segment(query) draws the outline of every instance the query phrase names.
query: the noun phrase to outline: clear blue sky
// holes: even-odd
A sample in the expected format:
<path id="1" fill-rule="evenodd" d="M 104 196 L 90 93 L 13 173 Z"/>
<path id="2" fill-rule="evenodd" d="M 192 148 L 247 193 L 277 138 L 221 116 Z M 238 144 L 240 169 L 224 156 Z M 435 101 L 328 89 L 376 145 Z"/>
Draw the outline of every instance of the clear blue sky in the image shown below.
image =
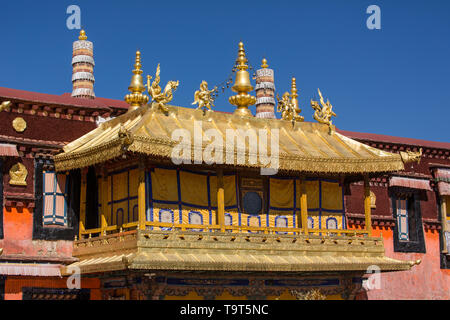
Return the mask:
<path id="1" fill-rule="evenodd" d="M 154 74 L 157 63 L 161 63 L 161 74 L 163 86 L 169 80 L 180 80 L 180 86 L 175 94 L 173 105 L 190 106 L 194 92 L 205 79 L 211 86 L 226 79 L 230 72 L 237 54 L 237 44 L 242 38 L 250 61 L 257 68 L 264 55 L 275 72 L 276 87 L 279 93 L 289 90 L 291 77 L 296 76 L 302 113 L 307 121 L 313 121 L 309 101 L 320 88 L 325 97 L 329 98 L 338 117 L 333 121 L 340 129 L 438 141 L 450 142 L 450 1 L 317 0 L 313 1 L 234 0 L 218 1 L 99 1 L 85 0 L 31 1 L 2 1 L 0 17 L 1 36 L 0 65 L 0 86 L 54 94 L 71 93 L 71 64 L 72 44 L 80 31 L 66 28 L 66 8 L 73 3 L 81 7 L 81 22 L 94 45 L 95 69 L 95 94 L 101 97 L 122 99 L 127 92 L 136 49 L 141 50 L 144 74 Z M 381 30 L 369 30 L 366 26 L 366 9 L 371 3 L 381 7 Z M 216 110 L 231 111 L 235 108 L 228 103 L 229 89 L 216 100 Z"/>

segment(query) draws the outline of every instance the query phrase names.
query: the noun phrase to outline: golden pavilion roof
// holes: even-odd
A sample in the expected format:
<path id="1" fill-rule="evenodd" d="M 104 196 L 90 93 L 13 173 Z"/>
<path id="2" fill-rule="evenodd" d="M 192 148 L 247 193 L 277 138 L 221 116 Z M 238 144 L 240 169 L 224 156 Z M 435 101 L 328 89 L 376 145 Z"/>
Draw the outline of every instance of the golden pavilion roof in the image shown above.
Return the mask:
<path id="1" fill-rule="evenodd" d="M 161 159 L 171 159 L 172 148 L 180 142 L 172 140 L 172 132 L 176 129 L 186 129 L 191 134 L 191 145 L 192 161 L 194 157 L 194 121 L 201 121 L 203 135 L 207 129 L 217 129 L 224 138 L 227 129 L 259 130 L 266 129 L 268 133 L 267 142 L 268 147 L 275 128 L 279 130 L 279 169 L 297 172 L 332 173 L 358 173 L 385 172 L 403 170 L 404 166 L 401 155 L 382 151 L 351 139 L 336 132 L 330 133 L 328 125 L 309 122 L 295 122 L 277 119 L 264 119 L 220 112 L 198 110 L 189 108 L 170 106 L 168 114 L 162 111 L 153 104 L 146 105 L 103 123 L 95 129 L 64 147 L 64 152 L 55 157 L 55 166 L 57 171 L 69 170 L 94 165 L 118 157 L 127 152 L 134 152 Z M 238 164 L 234 156 L 234 166 L 255 167 L 262 167 L 259 163 L 251 164 L 248 160 L 249 145 L 246 140 L 246 155 L 244 164 Z M 204 150 L 207 144 L 204 136 L 202 148 Z M 226 147 L 224 142 L 224 160 L 226 157 Z M 238 151 L 235 144 L 234 155 Z"/>

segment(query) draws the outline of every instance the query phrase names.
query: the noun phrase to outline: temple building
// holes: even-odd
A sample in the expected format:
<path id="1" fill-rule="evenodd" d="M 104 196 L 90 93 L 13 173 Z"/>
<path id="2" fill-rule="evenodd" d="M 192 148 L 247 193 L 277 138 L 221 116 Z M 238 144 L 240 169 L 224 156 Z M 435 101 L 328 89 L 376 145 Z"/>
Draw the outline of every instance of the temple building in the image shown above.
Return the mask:
<path id="1" fill-rule="evenodd" d="M 385 151 L 402 153 L 422 151 L 420 162 L 407 164 L 404 171 L 370 179 L 371 195 L 371 216 L 374 235 L 383 237 L 387 256 L 398 259 L 416 260 L 421 259 L 421 264 L 407 272 L 382 274 L 380 285 L 382 289 L 376 290 L 364 290 L 357 295 L 359 299 L 437 299 L 446 300 L 450 299 L 450 149 L 450 143 L 427 141 L 415 139 L 394 137 L 376 134 L 368 134 L 344 131 L 338 131 L 342 134 L 365 144 Z M 365 229 L 363 208 L 358 201 L 364 191 L 362 183 L 351 183 L 349 194 L 345 196 L 346 213 L 349 229 Z"/>
<path id="2" fill-rule="evenodd" d="M 251 83 L 244 43 L 239 43 L 235 69 L 235 80 L 229 100 L 235 111 L 228 113 L 214 111 L 214 88 L 209 90 L 207 81 L 200 82 L 200 89 L 193 93 L 195 108 L 170 105 L 180 81 L 168 81 L 164 88 L 160 83 L 165 66 L 157 65 L 155 74 L 144 79 L 145 53 L 137 52 L 125 101 L 94 97 L 93 46 L 83 30 L 73 46 L 73 92 L 58 96 L 0 88 L 0 121 L 12 124 L 0 127 L 0 199 L 3 209 L 0 213 L 0 295 L 5 299 L 137 299 L 141 300 L 200 299 L 371 299 L 399 297 L 400 278 L 406 285 L 420 273 L 433 273 L 436 290 L 425 293 L 426 298 L 449 295 L 441 290 L 448 282 L 448 227 L 450 145 L 412 140 L 355 133 L 339 130 L 331 122 L 336 112 L 318 89 L 320 101 L 311 101 L 315 121 L 305 121 L 299 105 L 296 79 L 292 78 L 290 91 L 278 96 L 275 91 L 274 73 L 264 58 L 260 69 L 256 71 L 255 86 Z M 383 290 L 366 289 L 372 270 L 382 272 Z M 68 287 L 70 279 L 81 274 L 79 288 Z M 248 108 L 256 105 L 255 116 Z"/>

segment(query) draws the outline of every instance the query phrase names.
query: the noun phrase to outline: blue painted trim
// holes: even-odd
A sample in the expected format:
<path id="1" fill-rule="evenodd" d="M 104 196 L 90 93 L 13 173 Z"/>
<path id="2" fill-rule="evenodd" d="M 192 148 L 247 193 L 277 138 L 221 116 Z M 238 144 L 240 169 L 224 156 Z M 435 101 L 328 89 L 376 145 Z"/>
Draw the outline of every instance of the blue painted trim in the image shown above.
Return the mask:
<path id="1" fill-rule="evenodd" d="M 287 216 L 276 216 L 275 219 L 275 227 L 278 227 L 277 223 L 279 219 L 284 219 L 286 222 L 286 228 L 290 227 L 289 226 L 289 221 Z M 280 232 L 276 231 L 276 234 L 285 234 L 288 232 Z"/>
<path id="2" fill-rule="evenodd" d="M 57 175 L 58 174 L 54 173 L 54 188 L 53 205 L 53 223 L 55 223 L 56 215 L 56 199 L 57 183 Z"/>
<path id="3" fill-rule="evenodd" d="M 250 226 L 250 219 L 253 218 L 257 218 L 258 220 L 258 226 L 261 227 L 261 216 L 253 215 L 248 215 L 247 218 L 247 226 Z M 250 233 L 254 233 L 253 232 L 249 230 L 248 232 Z"/>
<path id="4" fill-rule="evenodd" d="M 242 226 L 242 220 L 240 206 L 239 193 L 238 175 L 236 172 L 235 177 L 235 183 L 236 195 L 236 199 L 238 215 L 239 226 Z"/>
<path id="5" fill-rule="evenodd" d="M 188 214 L 188 220 L 190 225 L 191 223 L 191 216 L 194 214 L 199 215 L 201 219 L 201 223 L 199 223 L 203 225 L 203 214 L 201 212 L 193 210 L 190 210 Z"/>
<path id="6" fill-rule="evenodd" d="M 320 178 L 319 180 L 319 229 L 323 228 L 322 227 L 321 221 L 322 213 L 322 182 Z"/>
<path id="7" fill-rule="evenodd" d="M 225 217 L 229 217 L 230 219 L 230 225 L 234 224 L 231 222 L 233 222 L 233 218 L 231 214 L 229 213 L 225 213 Z M 226 223 L 225 224 L 226 226 Z"/>
<path id="8" fill-rule="evenodd" d="M 146 204 L 147 220 L 152 221 L 153 223 L 154 219 L 153 214 L 152 187 L 151 172 L 154 169 L 150 170 L 150 172 L 146 172 L 146 194 L 147 199 Z"/>
<path id="9" fill-rule="evenodd" d="M 211 203 L 210 186 L 210 176 L 208 173 L 207 180 L 207 191 L 208 201 L 209 219 L 209 224 L 213 224 L 212 221 L 212 214 Z M 216 213 L 217 215 L 217 212 Z"/>
<path id="10" fill-rule="evenodd" d="M 296 201 L 297 191 L 296 184 L 297 186 L 297 180 L 295 177 L 293 181 L 294 185 L 294 189 L 293 187 L 294 192 L 293 205 L 293 228 L 297 227 L 296 226 L 296 217 L 297 205 Z"/>
<path id="11" fill-rule="evenodd" d="M 127 213 L 128 222 L 132 222 L 130 220 L 130 177 L 129 172 L 130 172 L 128 169 L 127 174 L 127 194 L 128 196 L 127 201 L 128 215 Z"/>
<path id="12" fill-rule="evenodd" d="M 314 219 L 311 217 L 307 217 L 308 221 L 311 221 L 311 229 L 314 229 Z"/>
<path id="13" fill-rule="evenodd" d="M 342 192 L 342 227 L 344 230 L 347 229 L 346 223 L 345 208 L 345 203 L 344 186 L 342 185 L 340 185 Z"/>
<path id="14" fill-rule="evenodd" d="M 266 215 L 266 226 L 269 227 L 270 227 L 270 224 L 269 219 L 271 207 L 270 200 L 271 192 L 270 194 L 271 184 L 271 179 L 273 179 L 269 177 L 268 180 L 268 185 L 269 183 L 268 190 L 268 207 L 267 205 L 268 209 Z"/>
<path id="15" fill-rule="evenodd" d="M 113 193 L 113 178 L 114 174 L 112 174 L 110 175 L 111 179 L 111 204 L 110 202 L 111 208 L 111 220 L 113 217 L 113 212 L 114 202 L 113 198 L 114 200 Z M 126 199 L 128 200 L 128 196 Z M 108 201 L 107 204 L 109 204 Z"/>
<path id="16" fill-rule="evenodd" d="M 120 220 L 122 220 L 120 225 L 122 225 L 124 221 L 124 210 L 122 208 L 118 208 L 116 212 L 116 225 L 119 225 L 119 214 L 121 211 L 122 215 L 122 219 Z"/>
<path id="17" fill-rule="evenodd" d="M 171 221 L 172 219 L 171 223 L 174 223 L 174 211 L 171 209 L 160 209 L 159 212 L 159 222 L 163 222 L 161 220 L 161 214 L 165 212 L 167 212 L 171 213 Z M 170 230 L 173 228 L 169 227 L 161 227 L 161 230 Z"/>
<path id="18" fill-rule="evenodd" d="M 330 217 L 326 219 L 326 229 L 332 229 L 330 228 L 329 227 L 329 221 L 330 221 L 334 220 L 336 224 L 336 229 L 339 229 L 338 224 L 338 222 L 336 218 L 334 217 Z"/>
<path id="19" fill-rule="evenodd" d="M 178 198 L 179 216 L 179 222 L 181 225 L 182 221 L 182 202 L 181 192 L 180 175 L 180 171 L 177 167 L 177 186 Z"/>

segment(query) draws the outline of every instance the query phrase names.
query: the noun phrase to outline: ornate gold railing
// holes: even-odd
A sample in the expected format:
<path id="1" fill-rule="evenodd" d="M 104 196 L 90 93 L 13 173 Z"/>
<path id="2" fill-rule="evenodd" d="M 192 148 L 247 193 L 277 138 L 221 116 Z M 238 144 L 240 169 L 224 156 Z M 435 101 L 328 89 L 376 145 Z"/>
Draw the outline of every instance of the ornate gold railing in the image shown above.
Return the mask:
<path id="1" fill-rule="evenodd" d="M 369 232 L 365 230 L 333 229 L 309 229 L 286 227 L 266 227 L 240 226 L 209 224 L 204 225 L 194 224 L 184 224 L 146 221 L 143 229 L 147 229 L 165 230 L 161 228 L 168 230 L 173 230 L 201 232 L 221 232 L 244 233 L 280 234 L 292 234 L 336 236 L 369 236 Z M 86 238 L 88 237 L 119 233 L 130 230 L 139 229 L 139 222 L 132 222 L 117 226 L 118 225 L 108 226 L 102 231 L 102 228 L 88 229 L 80 230 L 80 239 Z"/>

